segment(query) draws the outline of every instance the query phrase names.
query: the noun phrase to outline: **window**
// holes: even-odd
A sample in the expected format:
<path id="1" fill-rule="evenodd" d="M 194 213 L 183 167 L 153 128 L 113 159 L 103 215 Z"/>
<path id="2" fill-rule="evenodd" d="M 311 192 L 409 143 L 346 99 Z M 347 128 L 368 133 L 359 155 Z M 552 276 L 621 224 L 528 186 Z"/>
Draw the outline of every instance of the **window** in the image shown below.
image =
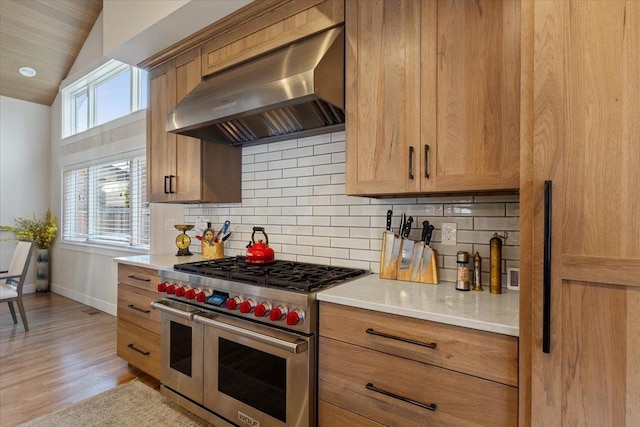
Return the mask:
<path id="1" fill-rule="evenodd" d="M 111 60 L 93 72 L 62 90 L 62 104 L 63 138 L 79 133 L 121 117 L 125 116 L 137 110 L 146 108 L 147 98 L 147 72 L 115 60 Z"/>
<path id="2" fill-rule="evenodd" d="M 126 159 L 79 168 L 64 170 L 63 175 L 63 240 L 67 242 L 76 242 L 123 246 L 142 249 L 149 249 L 150 221 L 149 205 L 146 199 L 146 157 L 134 157 Z"/>

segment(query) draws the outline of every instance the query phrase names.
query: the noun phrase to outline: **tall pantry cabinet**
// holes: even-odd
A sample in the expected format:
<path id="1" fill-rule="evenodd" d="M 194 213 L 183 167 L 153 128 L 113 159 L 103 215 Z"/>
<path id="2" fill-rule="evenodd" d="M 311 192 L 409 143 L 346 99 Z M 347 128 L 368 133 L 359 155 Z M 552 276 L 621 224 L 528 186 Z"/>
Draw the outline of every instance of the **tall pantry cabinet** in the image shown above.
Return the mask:
<path id="1" fill-rule="evenodd" d="M 522 29 L 523 51 L 521 191 L 521 270 L 523 279 L 521 301 L 521 369 L 521 392 L 524 384 L 530 383 L 530 407 L 521 393 L 521 421 L 529 418 L 533 426 L 640 426 L 640 195 L 640 48 L 640 1 L 605 1 L 557 0 L 523 2 Z M 548 180 L 551 184 L 545 196 L 545 184 Z"/>

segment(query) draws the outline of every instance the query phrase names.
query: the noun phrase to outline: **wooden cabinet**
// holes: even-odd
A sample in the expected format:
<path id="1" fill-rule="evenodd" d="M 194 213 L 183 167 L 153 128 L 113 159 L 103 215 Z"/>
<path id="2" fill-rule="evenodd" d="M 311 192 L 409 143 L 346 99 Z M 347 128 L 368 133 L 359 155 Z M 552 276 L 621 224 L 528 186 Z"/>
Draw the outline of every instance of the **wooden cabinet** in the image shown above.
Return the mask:
<path id="1" fill-rule="evenodd" d="M 201 73 L 199 47 L 149 71 L 149 102 L 147 116 L 148 199 L 152 202 L 239 202 L 241 198 L 241 148 L 206 141 L 166 132 L 165 128 L 166 116 L 201 80 Z"/>
<path id="2" fill-rule="evenodd" d="M 118 264 L 118 320 L 117 355 L 133 365 L 156 378 L 160 378 L 160 317 L 158 312 L 150 308 L 150 303 L 158 299 L 156 287 L 159 280 L 156 270 L 123 264 Z"/>
<path id="3" fill-rule="evenodd" d="M 336 26 L 344 23 L 344 0 L 297 0 L 284 2 L 267 13 L 257 13 L 245 20 L 239 25 L 206 43 L 202 47 L 202 75 L 204 76 L 238 64 L 251 58 L 290 44 L 297 40 Z"/>
<path id="4" fill-rule="evenodd" d="M 530 381 L 521 392 L 532 401 L 521 410 L 521 423 L 537 426 L 640 426 L 640 256 L 640 200 L 637 190 L 640 186 L 640 49 L 640 3 L 635 1 L 558 1 L 530 2 L 523 11 L 523 41 L 528 47 L 523 70 L 522 153 L 521 236 L 532 236 L 521 241 L 521 324 L 531 324 L 531 331 L 522 348 L 524 362 L 531 365 L 521 374 Z M 544 263 L 545 206 L 549 219 L 550 263 Z M 551 193 L 545 204 L 545 181 L 551 181 Z M 549 278 L 549 289 L 545 291 L 544 282 L 546 272 Z M 549 326 L 548 342 L 543 333 L 544 326 Z M 545 323 L 545 309 L 549 314 L 549 322 Z"/>
<path id="5" fill-rule="evenodd" d="M 346 193 L 354 195 L 386 195 L 437 192 L 502 190 L 517 189 L 519 184 L 519 136 L 520 2 L 516 0 L 503 2 L 485 1 L 462 2 L 451 0 L 428 1 L 408 0 L 397 2 L 346 0 L 346 112 L 347 116 L 346 177 Z"/>
<path id="6" fill-rule="evenodd" d="M 517 372 L 518 338 L 491 333 L 332 304 L 322 302 L 320 309 L 319 380 L 319 426 L 330 426 L 335 419 L 353 419 L 354 425 L 371 426 L 380 424 L 409 426 L 430 425 L 452 426 L 463 425 L 515 425 L 517 421 Z"/>

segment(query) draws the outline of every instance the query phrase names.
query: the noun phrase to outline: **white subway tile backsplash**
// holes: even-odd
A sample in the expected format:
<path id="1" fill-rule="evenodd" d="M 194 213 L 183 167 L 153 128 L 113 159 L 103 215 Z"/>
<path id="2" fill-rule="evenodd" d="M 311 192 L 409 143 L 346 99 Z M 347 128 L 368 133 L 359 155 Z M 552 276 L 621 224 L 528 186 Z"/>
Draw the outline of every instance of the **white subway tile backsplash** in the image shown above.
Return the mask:
<path id="1" fill-rule="evenodd" d="M 185 221 L 191 223 L 205 219 L 219 226 L 228 218 L 231 222 L 232 237 L 226 242 L 225 255 L 232 256 L 244 254 L 254 226 L 264 226 L 278 259 L 362 268 L 377 273 L 380 268 L 380 253 L 387 209 L 394 210 L 392 230 L 397 232 L 402 212 L 414 217 L 413 227 L 410 237 L 416 240 L 420 238 L 423 221 L 427 220 L 436 227 L 431 244 L 438 252 L 440 281 L 449 287 L 456 279 L 456 255 L 458 251 L 478 252 L 482 258 L 483 285 L 488 288 L 489 258 L 489 241 L 495 232 L 509 231 L 509 237 L 503 245 L 503 268 L 519 266 L 519 196 L 514 194 L 481 196 L 464 195 L 450 196 L 429 196 L 380 199 L 345 195 L 345 131 L 248 147 L 243 147 L 242 203 L 222 204 L 184 205 Z M 458 228 L 457 245 L 449 246 L 440 244 L 442 222 L 455 222 Z M 201 246 L 194 244 L 190 250 L 198 252 Z"/>
<path id="2" fill-rule="evenodd" d="M 319 155 L 313 155 L 312 153 L 311 157 L 301 158 L 298 159 L 298 166 L 314 166 L 319 165 L 330 164 L 332 160 L 331 154 Z M 308 147 L 311 148 L 313 147 Z"/>
<path id="3" fill-rule="evenodd" d="M 323 215 L 326 216 L 349 215 L 349 206 L 313 206 L 313 214 L 319 216 Z"/>
<path id="4" fill-rule="evenodd" d="M 254 159 L 255 163 L 265 163 L 278 161 L 282 159 L 282 153 L 281 151 L 278 151 L 274 152 L 269 152 L 262 154 L 258 154 L 254 156 Z"/>
<path id="5" fill-rule="evenodd" d="M 297 148 L 293 147 L 293 148 L 287 150 L 282 153 L 282 158 L 284 159 L 297 158 L 301 158 L 306 159 L 313 155 L 313 147 L 307 147 Z"/>

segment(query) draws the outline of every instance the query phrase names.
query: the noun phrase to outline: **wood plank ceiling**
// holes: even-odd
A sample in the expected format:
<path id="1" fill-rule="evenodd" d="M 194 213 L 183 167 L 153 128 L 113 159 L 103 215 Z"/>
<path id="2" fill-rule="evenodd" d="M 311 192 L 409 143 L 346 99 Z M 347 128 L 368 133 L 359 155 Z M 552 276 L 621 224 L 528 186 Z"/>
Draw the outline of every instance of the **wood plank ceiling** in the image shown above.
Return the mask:
<path id="1" fill-rule="evenodd" d="M 102 0 L 0 0 L 0 95 L 49 106 L 53 103 L 61 82 L 67 75 L 96 20 L 102 9 Z M 31 78 L 24 77 L 18 73 L 19 67 L 27 66 L 36 70 L 36 76 Z"/>

